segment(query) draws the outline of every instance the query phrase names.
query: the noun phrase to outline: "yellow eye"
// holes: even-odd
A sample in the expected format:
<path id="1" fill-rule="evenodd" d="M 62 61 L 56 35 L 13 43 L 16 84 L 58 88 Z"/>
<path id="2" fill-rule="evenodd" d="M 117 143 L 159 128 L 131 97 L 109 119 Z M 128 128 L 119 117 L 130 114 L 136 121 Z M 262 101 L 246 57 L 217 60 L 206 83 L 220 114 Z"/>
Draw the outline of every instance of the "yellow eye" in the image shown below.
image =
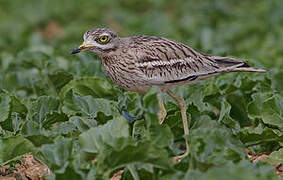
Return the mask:
<path id="1" fill-rule="evenodd" d="M 100 37 L 99 36 L 99 41 L 102 43 L 107 43 L 108 41 L 108 36 L 104 35 Z"/>

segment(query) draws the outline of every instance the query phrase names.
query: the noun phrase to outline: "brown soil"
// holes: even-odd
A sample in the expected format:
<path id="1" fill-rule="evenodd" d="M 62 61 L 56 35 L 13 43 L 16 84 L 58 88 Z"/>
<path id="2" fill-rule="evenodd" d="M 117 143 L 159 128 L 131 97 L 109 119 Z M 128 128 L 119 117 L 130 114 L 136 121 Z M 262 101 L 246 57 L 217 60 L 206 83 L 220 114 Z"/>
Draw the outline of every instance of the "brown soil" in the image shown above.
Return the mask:
<path id="1" fill-rule="evenodd" d="M 268 153 L 254 154 L 253 154 L 247 149 L 246 148 L 247 156 L 253 164 L 254 163 L 255 163 L 259 161 L 265 161 L 266 163 L 266 157 L 270 155 Z M 269 164 L 275 168 L 275 173 L 283 179 L 283 164 Z"/>
<path id="2" fill-rule="evenodd" d="M 51 21 L 46 25 L 47 26 L 43 28 L 45 29 L 41 29 L 40 32 L 43 38 L 47 40 L 52 40 L 53 38 L 60 37 L 64 35 L 64 31 L 63 29 L 57 21 Z"/>
<path id="3" fill-rule="evenodd" d="M 22 163 L 20 164 L 14 164 L 14 166 L 12 168 L 10 165 L 6 165 L 1 168 L 0 169 L 0 180 L 14 180 L 18 179 L 25 180 L 44 180 L 44 177 L 41 176 L 48 174 L 51 174 L 51 172 L 46 165 L 43 164 L 35 160 L 31 154 L 27 154 L 22 157 Z"/>

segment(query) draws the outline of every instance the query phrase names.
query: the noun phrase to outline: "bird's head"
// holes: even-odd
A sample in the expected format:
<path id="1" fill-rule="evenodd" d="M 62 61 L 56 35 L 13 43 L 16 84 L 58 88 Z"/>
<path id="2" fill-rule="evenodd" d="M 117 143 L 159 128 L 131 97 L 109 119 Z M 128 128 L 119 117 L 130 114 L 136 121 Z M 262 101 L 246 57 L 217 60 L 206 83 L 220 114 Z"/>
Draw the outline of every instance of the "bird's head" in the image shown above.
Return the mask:
<path id="1" fill-rule="evenodd" d="M 98 55 L 109 52 L 110 51 L 116 49 L 119 43 L 119 38 L 116 33 L 116 32 L 111 29 L 107 28 L 99 28 L 95 29 L 89 30 L 83 35 L 84 40 L 83 44 L 82 44 L 78 47 L 72 50 L 71 54 L 75 54 L 84 51 L 88 51 Z"/>

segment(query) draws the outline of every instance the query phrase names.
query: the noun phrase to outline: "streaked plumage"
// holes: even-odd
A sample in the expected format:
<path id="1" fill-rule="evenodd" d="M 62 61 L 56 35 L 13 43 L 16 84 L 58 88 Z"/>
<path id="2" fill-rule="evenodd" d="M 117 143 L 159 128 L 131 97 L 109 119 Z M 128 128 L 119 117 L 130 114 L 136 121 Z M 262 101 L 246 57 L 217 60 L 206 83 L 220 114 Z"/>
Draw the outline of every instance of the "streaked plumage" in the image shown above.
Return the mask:
<path id="1" fill-rule="evenodd" d="M 84 35 L 84 43 L 80 47 L 73 50 L 72 54 L 85 50 L 89 51 L 96 54 L 101 58 L 103 67 L 108 76 L 119 86 L 127 90 L 141 93 L 145 93 L 146 89 L 155 85 L 161 88 L 161 91 L 167 93 L 178 102 L 182 112 L 182 117 L 184 125 L 185 134 L 188 134 L 188 129 L 186 123 L 185 105 L 183 99 L 173 94 L 169 89 L 177 86 L 191 83 L 226 72 L 244 71 L 259 72 L 265 72 L 265 70 L 252 68 L 244 62 L 233 58 L 208 55 L 197 51 L 179 42 L 162 37 L 148 36 L 143 35 L 120 38 L 113 30 L 106 28 L 100 28 L 87 31 Z M 159 106 L 161 110 L 159 118 L 161 124 L 166 116 L 166 112 L 160 95 L 159 98 Z M 187 152 L 181 158 L 185 157 L 188 153 L 188 143 L 187 146 Z"/>

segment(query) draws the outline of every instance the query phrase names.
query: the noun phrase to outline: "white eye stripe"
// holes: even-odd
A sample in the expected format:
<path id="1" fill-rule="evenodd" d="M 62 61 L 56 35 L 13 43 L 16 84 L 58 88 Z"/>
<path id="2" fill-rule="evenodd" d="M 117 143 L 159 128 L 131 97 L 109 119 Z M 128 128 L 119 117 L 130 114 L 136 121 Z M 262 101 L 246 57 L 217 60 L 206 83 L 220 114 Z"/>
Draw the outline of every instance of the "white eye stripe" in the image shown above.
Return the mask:
<path id="1" fill-rule="evenodd" d="M 105 44 L 101 44 L 95 41 L 87 40 L 89 41 L 85 41 L 84 44 L 91 45 L 95 47 L 97 47 L 104 50 L 105 49 L 107 49 L 109 47 Z"/>

